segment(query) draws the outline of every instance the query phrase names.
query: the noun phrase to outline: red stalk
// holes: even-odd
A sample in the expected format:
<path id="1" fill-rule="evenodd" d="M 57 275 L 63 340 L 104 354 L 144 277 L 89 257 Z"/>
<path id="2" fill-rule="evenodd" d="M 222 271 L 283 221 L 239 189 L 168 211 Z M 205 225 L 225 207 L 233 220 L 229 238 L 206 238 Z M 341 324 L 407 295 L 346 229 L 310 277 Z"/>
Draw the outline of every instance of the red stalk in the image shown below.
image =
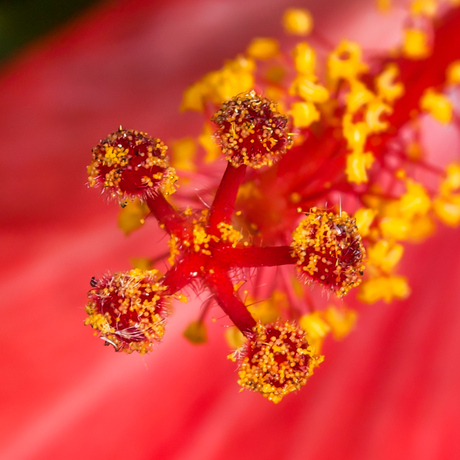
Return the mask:
<path id="1" fill-rule="evenodd" d="M 252 329 L 256 326 L 256 322 L 247 309 L 243 302 L 237 298 L 234 288 L 226 272 L 216 271 L 215 272 L 206 276 L 206 283 L 215 296 L 216 299 L 219 305 L 222 309 L 229 317 L 236 327 L 244 334 L 252 333 Z"/>
<path id="2" fill-rule="evenodd" d="M 216 194 L 214 201 L 211 207 L 209 218 L 208 232 L 219 237 L 219 232 L 217 227 L 221 222 L 226 223 L 230 223 L 235 209 L 235 203 L 238 191 L 244 177 L 247 167 L 246 165 L 242 165 L 237 168 L 230 163 L 229 162 Z"/>
<path id="3" fill-rule="evenodd" d="M 164 197 L 162 194 L 157 194 L 152 197 L 147 197 L 146 202 L 153 215 L 158 221 L 160 226 L 162 226 L 170 235 L 174 234 L 181 240 L 190 240 L 190 233 L 189 225 L 185 219 L 178 213 Z"/>

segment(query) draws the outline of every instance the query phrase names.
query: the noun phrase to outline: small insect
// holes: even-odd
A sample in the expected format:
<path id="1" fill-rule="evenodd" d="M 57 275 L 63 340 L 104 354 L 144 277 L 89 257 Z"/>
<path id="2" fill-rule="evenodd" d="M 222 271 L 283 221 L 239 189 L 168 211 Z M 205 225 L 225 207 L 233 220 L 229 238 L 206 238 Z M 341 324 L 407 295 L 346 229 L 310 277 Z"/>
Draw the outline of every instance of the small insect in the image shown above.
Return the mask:
<path id="1" fill-rule="evenodd" d="M 90 283 L 91 287 L 96 287 L 97 285 L 97 279 L 93 276 L 90 281 Z"/>

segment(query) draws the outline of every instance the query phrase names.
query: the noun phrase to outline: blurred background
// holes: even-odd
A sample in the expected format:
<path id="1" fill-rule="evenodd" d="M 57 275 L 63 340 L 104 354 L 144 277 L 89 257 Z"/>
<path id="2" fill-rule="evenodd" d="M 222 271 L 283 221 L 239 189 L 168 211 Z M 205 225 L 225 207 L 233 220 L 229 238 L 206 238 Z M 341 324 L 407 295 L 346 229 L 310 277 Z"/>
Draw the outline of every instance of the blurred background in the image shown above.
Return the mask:
<path id="1" fill-rule="evenodd" d="M 37 39 L 52 31 L 66 26 L 72 19 L 72 17 L 83 13 L 89 10 L 94 5 L 103 2 L 100 0 L 70 0 L 66 1 L 54 0 L 0 0 L 0 66 L 9 59 L 13 58 L 27 43 Z"/>

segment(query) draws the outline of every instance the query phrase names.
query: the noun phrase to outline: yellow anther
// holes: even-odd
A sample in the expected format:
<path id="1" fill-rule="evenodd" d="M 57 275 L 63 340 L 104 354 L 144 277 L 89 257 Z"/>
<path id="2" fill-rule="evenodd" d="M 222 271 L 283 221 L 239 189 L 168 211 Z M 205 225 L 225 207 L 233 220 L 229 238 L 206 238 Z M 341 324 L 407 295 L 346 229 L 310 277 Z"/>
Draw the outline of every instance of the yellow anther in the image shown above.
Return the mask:
<path id="1" fill-rule="evenodd" d="M 272 58 L 279 54 L 279 44 L 277 40 L 270 38 L 254 38 L 251 42 L 246 51 L 248 56 L 255 59 L 264 60 Z"/>
<path id="2" fill-rule="evenodd" d="M 401 196 L 399 203 L 399 211 L 406 219 L 410 219 L 417 215 L 421 216 L 426 214 L 429 210 L 431 206 L 430 198 L 425 188 L 421 184 L 408 179 L 406 182 L 407 192 Z"/>
<path id="3" fill-rule="evenodd" d="M 403 240 L 407 239 L 410 233 L 412 226 L 411 221 L 403 217 L 391 217 L 389 216 L 382 219 L 379 225 L 383 236 L 387 238 L 393 238 L 397 240 Z"/>
<path id="4" fill-rule="evenodd" d="M 364 183 L 368 181 L 367 170 L 370 168 L 374 161 L 374 155 L 370 152 L 364 153 L 361 151 L 357 150 L 347 155 L 346 164 L 346 173 L 348 182 L 353 183 L 359 184 Z"/>
<path id="5" fill-rule="evenodd" d="M 297 35 L 308 35 L 313 28 L 313 18 L 311 14 L 307 9 L 294 8 L 286 10 L 283 16 L 283 25 L 285 30 L 288 34 Z"/>
<path id="6" fill-rule="evenodd" d="M 205 163 L 211 163 L 220 157 L 221 151 L 214 138 L 211 126 L 209 124 L 205 124 L 203 131 L 198 138 L 198 142 L 205 150 L 206 154 L 204 159 Z"/>
<path id="7" fill-rule="evenodd" d="M 415 60 L 419 59 L 423 59 L 429 56 L 431 52 L 431 48 L 428 44 L 428 39 L 426 34 L 423 30 L 417 29 L 405 29 L 404 41 L 402 51 L 403 55 L 407 58 Z"/>
<path id="8" fill-rule="evenodd" d="M 333 335 L 336 340 L 340 340 L 348 335 L 348 334 L 354 327 L 357 320 L 357 312 L 354 310 L 343 308 L 338 309 L 337 307 L 333 306 L 329 306 L 321 315 L 329 326 Z"/>
<path id="9" fill-rule="evenodd" d="M 280 315 L 280 311 L 288 306 L 288 303 L 286 294 L 278 290 L 275 290 L 272 295 L 270 299 L 254 303 L 254 304 L 248 307 L 249 311 L 254 318 L 260 321 L 265 324 L 274 322 Z M 251 301 L 250 297 L 247 301 Z"/>
<path id="10" fill-rule="evenodd" d="M 413 16 L 426 16 L 432 18 L 436 15 L 438 5 L 436 0 L 414 0 L 410 7 L 410 11 Z"/>
<path id="11" fill-rule="evenodd" d="M 297 95 L 304 99 L 305 101 L 317 103 L 323 103 L 327 101 L 329 97 L 329 91 L 324 87 L 312 81 L 311 77 L 307 77 L 299 75 L 294 81 L 289 90 L 290 94 Z"/>
<path id="12" fill-rule="evenodd" d="M 316 57 L 315 51 L 305 42 L 301 42 L 296 45 L 293 51 L 294 65 L 297 72 L 304 75 L 314 75 L 315 71 Z"/>
<path id="13" fill-rule="evenodd" d="M 135 201 L 127 200 L 125 206 L 122 208 L 118 217 L 118 225 L 121 230 L 127 235 L 141 227 L 145 223 L 145 219 L 150 212 L 150 211 L 147 205 L 136 198 Z"/>
<path id="14" fill-rule="evenodd" d="M 355 151 L 363 151 L 368 135 L 370 131 L 368 126 L 365 122 L 361 122 L 353 123 L 351 114 L 346 113 L 343 119 L 343 134 L 346 140 L 349 148 Z"/>
<path id="15" fill-rule="evenodd" d="M 202 111 L 208 101 L 218 105 L 231 98 L 236 94 L 247 92 L 253 88 L 254 84 L 254 78 L 255 64 L 253 60 L 239 55 L 237 58 L 227 61 L 221 69 L 207 74 L 200 80 L 187 89 L 184 94 L 181 110 L 193 110 Z"/>
<path id="16" fill-rule="evenodd" d="M 377 213 L 377 211 L 373 209 L 367 208 L 361 208 L 355 212 L 354 216 L 359 233 L 364 237 L 368 235 L 370 227 Z"/>
<path id="17" fill-rule="evenodd" d="M 383 72 L 378 75 L 375 79 L 377 94 L 380 98 L 390 103 L 401 97 L 404 93 L 404 86 L 402 82 L 396 82 L 395 80 L 399 75 L 399 69 L 396 64 L 389 64 L 384 68 Z"/>
<path id="18" fill-rule="evenodd" d="M 333 83 L 342 78 L 349 81 L 356 79 L 359 75 L 367 70 L 368 66 L 362 62 L 362 53 L 360 45 L 356 43 L 347 41 L 342 41 L 336 49 L 330 54 L 327 62 L 328 74 Z"/>
<path id="19" fill-rule="evenodd" d="M 230 348 L 235 349 L 242 347 L 245 342 L 245 336 L 241 333 L 237 327 L 233 326 L 226 328 L 225 331 L 225 339 Z M 233 354 L 228 357 L 234 361 L 237 359 L 232 359 L 233 355 Z"/>
<path id="20" fill-rule="evenodd" d="M 434 220 L 430 214 L 426 214 L 426 215 L 414 217 L 411 222 L 411 229 L 406 239 L 408 241 L 416 243 L 419 243 L 423 241 L 434 233 L 436 229 L 435 225 Z"/>
<path id="21" fill-rule="evenodd" d="M 403 246 L 397 243 L 382 239 L 378 241 L 368 249 L 368 262 L 376 267 L 379 267 L 383 271 L 387 273 L 391 272 L 399 262 L 403 254 L 404 250 Z"/>
<path id="22" fill-rule="evenodd" d="M 322 317 L 320 312 L 316 311 L 302 316 L 299 320 L 299 324 L 306 333 L 308 337 L 310 345 L 314 347 L 317 352 L 320 352 L 322 344 L 325 338 L 331 329 L 327 323 Z"/>
<path id="23" fill-rule="evenodd" d="M 427 112 L 440 122 L 445 124 L 450 123 L 453 117 L 453 111 L 452 104 L 446 96 L 442 94 L 431 88 L 428 88 L 423 94 L 420 101 L 420 106 L 423 111 Z"/>
<path id="24" fill-rule="evenodd" d="M 373 102 L 369 103 L 367 107 L 365 116 L 365 120 L 369 129 L 373 133 L 378 133 L 384 131 L 388 129 L 388 121 L 381 119 L 386 115 L 391 115 L 393 110 L 390 106 L 377 99 L 376 98 Z"/>
<path id="25" fill-rule="evenodd" d="M 152 260 L 147 258 L 131 258 L 130 261 L 133 268 L 138 269 L 144 271 L 151 270 L 153 269 Z"/>
<path id="26" fill-rule="evenodd" d="M 310 102 L 294 102 L 291 107 L 290 113 L 293 119 L 293 124 L 295 127 L 302 128 L 310 126 L 314 122 L 320 120 L 320 114 L 314 104 Z"/>
<path id="27" fill-rule="evenodd" d="M 438 197 L 433 200 L 433 210 L 438 218 L 443 222 L 448 225 L 454 227 L 458 226 L 460 223 L 460 194 L 453 194 L 449 196 L 444 196 Z"/>
<path id="28" fill-rule="evenodd" d="M 207 333 L 205 324 L 201 321 L 195 321 L 190 323 L 184 332 L 184 336 L 193 344 L 202 344 L 207 342 Z"/>
<path id="29" fill-rule="evenodd" d="M 392 2 L 391 0 L 376 0 L 377 4 L 377 8 L 378 8 L 380 12 L 384 13 L 388 13 L 389 12 L 391 8 Z"/>
<path id="30" fill-rule="evenodd" d="M 196 170 L 195 159 L 196 148 L 196 144 L 194 139 L 190 137 L 187 137 L 180 140 L 176 141 L 172 143 L 172 153 L 171 164 L 177 169 L 192 172 Z"/>
<path id="31" fill-rule="evenodd" d="M 357 112 L 360 108 L 372 101 L 375 97 L 374 93 L 371 92 L 364 84 L 357 80 L 350 81 L 350 90 L 346 97 L 346 104 L 348 113 L 353 113 Z"/>
<path id="32" fill-rule="evenodd" d="M 200 112 L 204 110 L 204 100 L 206 93 L 206 89 L 202 82 L 197 82 L 192 85 L 185 90 L 183 96 L 182 103 L 180 109 L 181 111 L 192 110 Z"/>
<path id="33" fill-rule="evenodd" d="M 451 193 L 460 189 L 460 165 L 456 163 L 450 163 L 446 168 L 446 175 L 445 179 L 441 182 L 440 186 L 440 190 L 442 195 L 447 196 Z"/>
<path id="34" fill-rule="evenodd" d="M 460 84 L 460 60 L 459 60 L 452 62 L 448 67 L 446 73 L 446 83 L 454 85 L 456 85 Z"/>
<path id="35" fill-rule="evenodd" d="M 381 276 L 367 280 L 362 283 L 357 297 L 362 301 L 368 303 L 374 303 L 380 300 L 384 300 L 387 304 L 396 299 L 404 299 L 408 297 L 410 293 L 410 289 L 405 277 L 401 276 Z"/>

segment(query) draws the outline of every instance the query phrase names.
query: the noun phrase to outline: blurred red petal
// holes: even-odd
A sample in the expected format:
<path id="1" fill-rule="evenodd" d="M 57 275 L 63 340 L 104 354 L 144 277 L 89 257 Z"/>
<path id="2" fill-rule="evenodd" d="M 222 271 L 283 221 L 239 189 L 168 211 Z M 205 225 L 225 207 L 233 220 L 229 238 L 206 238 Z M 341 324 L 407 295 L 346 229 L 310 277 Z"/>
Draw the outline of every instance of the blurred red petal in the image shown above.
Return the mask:
<path id="1" fill-rule="evenodd" d="M 159 251 L 154 246 L 165 243 L 153 222 L 128 240 L 115 227 L 116 209 L 101 202 L 97 192 L 85 189 L 85 170 L 92 146 L 121 123 L 167 140 L 184 134 L 196 126 L 190 117 L 176 114 L 184 87 L 244 48 L 253 36 L 280 34 L 279 17 L 289 2 L 178 1 L 167 4 L 137 0 L 106 5 L 55 36 L 36 45 L 7 68 L 0 81 L 2 141 L 1 175 L 2 311 L 0 402 L 0 459 L 99 458 L 165 459 L 266 458 L 351 458 L 460 458 L 460 444 L 457 438 L 460 377 L 459 289 L 458 231 L 442 229 L 425 244 L 411 248 L 406 263 L 414 293 L 408 302 L 362 308 L 357 331 L 340 344 L 328 343 L 325 362 L 301 393 L 287 397 L 277 407 L 255 394 L 239 391 L 233 366 L 226 358 L 228 352 L 219 322 L 211 328 L 210 345 L 196 348 L 180 337 L 186 324 L 196 316 L 197 306 L 178 305 L 163 344 L 149 357 L 118 355 L 96 343 L 89 329 L 82 326 L 90 276 L 127 267 L 129 258 Z M 381 20 L 381 29 L 372 25 L 377 15 L 358 1 L 343 3 L 330 1 L 314 7 L 318 24 L 334 38 L 365 36 L 382 47 L 393 43 L 393 20 Z"/>

